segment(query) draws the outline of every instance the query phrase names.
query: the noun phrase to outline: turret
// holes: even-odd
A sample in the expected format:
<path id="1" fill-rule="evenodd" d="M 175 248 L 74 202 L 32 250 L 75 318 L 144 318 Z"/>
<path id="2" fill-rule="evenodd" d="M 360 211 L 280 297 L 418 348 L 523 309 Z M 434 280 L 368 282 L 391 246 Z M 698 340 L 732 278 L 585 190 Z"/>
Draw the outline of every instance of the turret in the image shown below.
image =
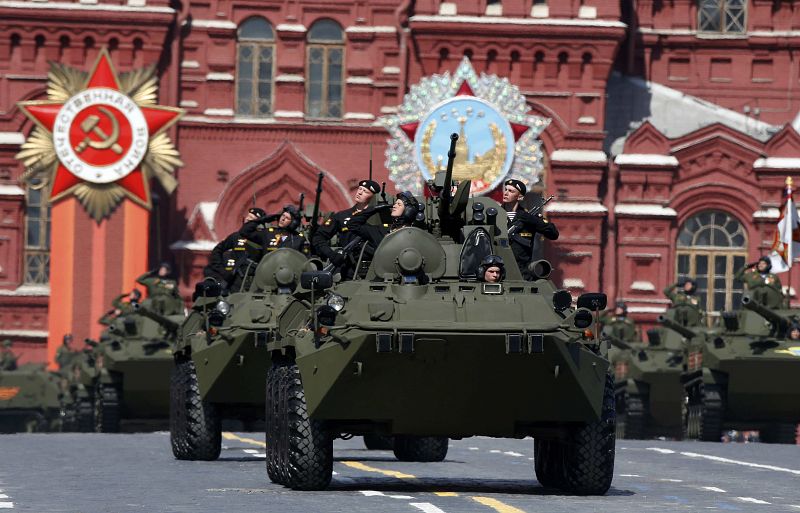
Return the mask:
<path id="1" fill-rule="evenodd" d="M 659 315 L 658 322 L 662 324 L 666 328 L 671 329 L 687 339 L 690 339 L 696 336 L 696 332 L 680 324 L 669 318 L 664 315 Z"/>
<path id="2" fill-rule="evenodd" d="M 169 332 L 177 332 L 179 325 L 178 323 L 162 315 L 155 312 L 140 304 L 136 304 L 134 307 L 135 312 L 154 321 L 163 327 Z"/>
<path id="3" fill-rule="evenodd" d="M 742 304 L 743 308 L 753 311 L 771 323 L 775 331 L 784 332 L 788 327 L 790 320 L 786 317 L 773 310 L 769 309 L 746 293 L 742 298 Z"/>

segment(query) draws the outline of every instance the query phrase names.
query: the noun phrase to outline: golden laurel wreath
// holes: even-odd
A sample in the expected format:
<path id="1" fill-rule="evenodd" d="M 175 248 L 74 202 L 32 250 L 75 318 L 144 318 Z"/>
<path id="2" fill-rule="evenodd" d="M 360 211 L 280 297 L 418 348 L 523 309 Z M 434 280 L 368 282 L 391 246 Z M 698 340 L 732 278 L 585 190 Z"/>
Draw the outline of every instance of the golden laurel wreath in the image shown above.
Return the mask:
<path id="1" fill-rule="evenodd" d="M 126 196 L 146 208 L 151 209 L 148 184 L 151 177 L 156 177 L 168 195 L 178 186 L 174 174 L 177 167 L 184 166 L 177 149 L 164 130 L 150 135 L 146 153 L 140 164 L 148 194 L 146 201 L 129 194 L 126 189 L 115 182 L 107 183 L 98 183 L 83 181 L 50 199 L 51 203 L 68 194 L 74 194 L 92 218 L 98 222 L 109 216 Z M 16 157 L 26 167 L 20 179 L 33 189 L 46 189 L 52 192 L 53 178 L 59 166 L 59 162 L 52 133 L 37 123 Z M 90 76 L 89 72 L 51 61 L 47 87 L 47 102 L 20 102 L 21 107 L 26 104 L 66 102 L 74 96 L 86 90 Z M 119 85 L 119 92 L 127 96 L 140 107 L 156 106 L 158 83 L 155 65 L 119 74 L 115 77 Z M 179 112 L 174 121 L 182 115 L 182 109 L 173 109 Z M 100 55 L 108 57 L 104 48 Z"/>

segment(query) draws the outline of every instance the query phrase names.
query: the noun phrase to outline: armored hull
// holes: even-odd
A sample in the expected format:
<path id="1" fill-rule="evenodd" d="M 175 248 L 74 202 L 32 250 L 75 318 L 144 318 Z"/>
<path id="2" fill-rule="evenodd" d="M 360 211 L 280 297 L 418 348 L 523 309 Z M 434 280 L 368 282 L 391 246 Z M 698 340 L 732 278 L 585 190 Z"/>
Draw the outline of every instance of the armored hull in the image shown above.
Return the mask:
<path id="1" fill-rule="evenodd" d="M 0 432 L 35 431 L 49 431 L 61 429 L 62 395 L 59 376 L 44 369 L 41 365 L 33 364 L 26 364 L 12 371 L 0 371 Z"/>

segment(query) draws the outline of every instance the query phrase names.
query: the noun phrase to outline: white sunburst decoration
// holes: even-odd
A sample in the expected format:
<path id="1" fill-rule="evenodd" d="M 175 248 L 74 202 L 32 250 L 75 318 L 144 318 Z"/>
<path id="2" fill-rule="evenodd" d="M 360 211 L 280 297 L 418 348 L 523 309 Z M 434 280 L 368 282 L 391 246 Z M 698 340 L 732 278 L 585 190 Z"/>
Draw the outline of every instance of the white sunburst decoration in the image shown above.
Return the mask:
<path id="1" fill-rule="evenodd" d="M 386 166 L 390 172 L 390 178 L 398 189 L 420 194 L 424 181 L 429 179 L 446 164 L 451 132 L 460 133 L 454 169 L 454 177 L 459 180 L 472 179 L 471 193 L 475 195 L 489 193 L 508 178 L 516 178 L 531 186 L 539 182 L 543 167 L 543 155 L 539 135 L 550 124 L 550 119 L 528 114 L 526 97 L 508 79 L 482 73 L 478 77 L 469 60 L 465 57 L 454 74 L 447 72 L 424 78 L 406 95 L 397 115 L 382 117 L 379 121 L 391 134 L 386 153 Z"/>

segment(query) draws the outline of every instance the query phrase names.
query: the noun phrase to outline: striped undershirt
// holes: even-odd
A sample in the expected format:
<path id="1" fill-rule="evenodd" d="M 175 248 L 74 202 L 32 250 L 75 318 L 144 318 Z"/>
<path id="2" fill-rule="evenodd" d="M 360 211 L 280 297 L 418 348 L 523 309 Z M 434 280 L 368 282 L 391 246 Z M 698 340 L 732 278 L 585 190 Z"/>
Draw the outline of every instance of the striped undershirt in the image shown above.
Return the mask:
<path id="1" fill-rule="evenodd" d="M 516 211 L 508 211 L 507 213 L 507 217 L 510 222 L 513 222 L 515 218 L 516 214 Z"/>

